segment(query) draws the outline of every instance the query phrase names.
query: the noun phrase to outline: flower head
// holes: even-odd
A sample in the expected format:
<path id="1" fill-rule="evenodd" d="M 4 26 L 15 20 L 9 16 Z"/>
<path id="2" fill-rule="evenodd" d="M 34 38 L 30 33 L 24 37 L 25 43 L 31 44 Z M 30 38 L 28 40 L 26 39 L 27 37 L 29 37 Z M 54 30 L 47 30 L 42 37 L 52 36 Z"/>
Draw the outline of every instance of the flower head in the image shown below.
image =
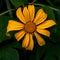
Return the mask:
<path id="1" fill-rule="evenodd" d="M 35 16 L 35 8 L 34 5 L 28 5 L 28 7 L 25 7 L 23 8 L 23 11 L 21 10 L 21 7 L 17 9 L 16 14 L 17 17 L 21 22 L 18 22 L 13 20 L 11 20 L 8 22 L 8 26 L 7 26 L 7 33 L 11 31 L 16 31 L 19 30 L 19 32 L 15 33 L 15 37 L 17 41 L 20 41 L 23 38 L 24 35 L 24 38 L 22 42 L 22 47 L 27 49 L 27 50 L 33 50 L 33 47 L 34 47 L 33 34 L 36 38 L 38 44 L 41 46 L 45 45 L 45 42 L 44 39 L 38 33 L 42 34 L 43 35 L 47 36 L 47 37 L 50 37 L 50 32 L 46 28 L 49 28 L 57 24 L 53 20 L 46 20 L 47 17 L 47 14 L 43 11 L 43 9 L 40 9 L 37 12 Z M 45 20 L 46 20 L 46 21 Z M 21 23 L 22 22 L 22 23 Z"/>

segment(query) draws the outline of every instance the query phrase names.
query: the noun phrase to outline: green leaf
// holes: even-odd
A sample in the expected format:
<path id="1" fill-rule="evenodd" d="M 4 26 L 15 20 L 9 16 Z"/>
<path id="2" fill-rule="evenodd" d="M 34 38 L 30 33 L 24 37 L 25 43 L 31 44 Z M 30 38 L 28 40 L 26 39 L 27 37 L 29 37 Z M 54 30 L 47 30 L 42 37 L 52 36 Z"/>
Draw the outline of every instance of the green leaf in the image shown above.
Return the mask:
<path id="1" fill-rule="evenodd" d="M 60 60 L 60 43 L 59 43 L 55 46 L 56 54 L 56 60 Z"/>
<path id="2" fill-rule="evenodd" d="M 38 46 L 37 49 L 36 56 L 36 60 L 40 60 L 42 57 L 44 53 L 45 55 L 45 50 L 44 46 L 42 47 Z"/>
<path id="3" fill-rule="evenodd" d="M 28 0 L 10 0 L 15 7 L 19 7 L 20 6 L 28 3 Z"/>
<path id="4" fill-rule="evenodd" d="M 55 19 L 55 17 L 52 9 L 47 6 L 44 6 L 43 8 L 46 13 L 47 13 L 48 17 L 48 19 L 56 20 Z"/>
<path id="5" fill-rule="evenodd" d="M 55 43 L 55 44 L 48 42 L 46 45 L 45 50 L 46 48 L 46 53 L 44 59 L 45 60 L 60 60 L 60 43 Z"/>
<path id="6" fill-rule="evenodd" d="M 57 42 L 60 42 L 60 10 L 59 12 L 55 12 L 56 21 L 57 25 L 56 27 L 57 27 L 55 36 L 54 37 Z"/>
<path id="7" fill-rule="evenodd" d="M 12 38 L 8 40 L 1 43 L 0 46 L 0 60 L 19 60 L 19 56 L 18 49 L 21 49 L 21 44 L 17 42 L 14 38 Z M 20 51 L 19 50 L 19 52 L 20 52 Z"/>
<path id="8" fill-rule="evenodd" d="M 55 57 L 48 54 L 49 55 L 46 55 L 44 60 L 56 60 L 56 58 Z"/>
<path id="9" fill-rule="evenodd" d="M 56 51 L 55 48 L 50 45 L 51 46 L 45 46 L 47 47 L 45 56 L 44 60 L 56 60 L 55 56 L 57 55 L 55 55 Z M 51 43 L 50 42 L 50 44 L 51 44 Z"/>
<path id="10" fill-rule="evenodd" d="M 16 39 L 12 38 L 11 37 L 10 41 L 15 40 L 9 45 L 12 47 L 21 49 L 22 48 L 22 44 L 16 41 Z"/>
<path id="11" fill-rule="evenodd" d="M 2 60 L 19 60 L 19 56 L 17 50 L 10 47 L 6 45 L 2 47 L 0 47 L 0 55 Z"/>
<path id="12" fill-rule="evenodd" d="M 8 22 L 11 18 L 8 16 L 0 16 L 0 42 L 4 42 L 2 41 L 12 38 L 7 36 L 6 35 L 6 31 L 8 30 L 6 30 Z"/>

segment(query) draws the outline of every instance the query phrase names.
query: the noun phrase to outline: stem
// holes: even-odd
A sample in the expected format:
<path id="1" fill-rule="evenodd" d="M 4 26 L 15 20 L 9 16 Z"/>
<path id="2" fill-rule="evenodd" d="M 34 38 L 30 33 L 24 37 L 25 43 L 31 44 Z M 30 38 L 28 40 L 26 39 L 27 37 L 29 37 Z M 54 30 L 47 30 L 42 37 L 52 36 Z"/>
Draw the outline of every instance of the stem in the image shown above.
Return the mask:
<path id="1" fill-rule="evenodd" d="M 9 1 L 10 0 L 6 0 L 7 8 L 9 11 L 10 18 L 11 17 L 13 17 L 10 4 Z"/>
<path id="2" fill-rule="evenodd" d="M 45 0 L 52 6 L 54 6 L 50 0 Z"/>
<path id="3" fill-rule="evenodd" d="M 34 0 L 30 3 L 33 3 L 37 0 Z"/>
<path id="4" fill-rule="evenodd" d="M 0 14 L 0 16 L 1 16 L 9 12 L 14 10 L 15 9 L 12 9 L 8 10 Z"/>
<path id="5" fill-rule="evenodd" d="M 48 6 L 51 10 L 52 9 L 55 11 L 60 12 L 60 10 L 53 7 Z M 33 4 L 36 5 L 44 7 L 48 5 L 39 4 L 35 3 Z"/>

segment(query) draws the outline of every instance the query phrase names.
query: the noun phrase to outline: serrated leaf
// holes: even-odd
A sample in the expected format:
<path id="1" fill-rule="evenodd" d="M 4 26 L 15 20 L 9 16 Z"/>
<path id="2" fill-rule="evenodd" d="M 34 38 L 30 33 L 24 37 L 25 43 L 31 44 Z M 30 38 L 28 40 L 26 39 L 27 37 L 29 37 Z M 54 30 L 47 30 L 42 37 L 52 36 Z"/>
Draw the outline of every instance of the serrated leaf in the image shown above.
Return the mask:
<path id="1" fill-rule="evenodd" d="M 15 7 L 19 7 L 20 6 L 28 3 L 28 0 L 10 0 Z"/>

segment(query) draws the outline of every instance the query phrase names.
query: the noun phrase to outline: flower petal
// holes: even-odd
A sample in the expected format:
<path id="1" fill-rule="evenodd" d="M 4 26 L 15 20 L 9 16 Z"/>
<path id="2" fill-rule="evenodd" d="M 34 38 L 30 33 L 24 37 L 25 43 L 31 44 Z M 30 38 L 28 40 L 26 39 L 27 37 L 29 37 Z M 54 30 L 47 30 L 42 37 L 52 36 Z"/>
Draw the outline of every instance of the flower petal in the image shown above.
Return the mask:
<path id="1" fill-rule="evenodd" d="M 30 16 L 30 20 L 33 21 L 35 12 L 35 8 L 34 5 L 28 5 L 28 9 Z"/>
<path id="2" fill-rule="evenodd" d="M 28 7 L 24 7 L 23 12 L 25 18 L 27 22 L 30 20 L 29 16 L 29 12 L 27 8 Z"/>
<path id="3" fill-rule="evenodd" d="M 22 43 L 22 47 L 25 48 L 28 46 L 29 42 L 29 33 L 27 33 L 24 38 L 24 39 Z"/>
<path id="4" fill-rule="evenodd" d="M 37 26 L 37 28 L 42 29 L 48 28 L 53 26 L 57 24 L 52 20 L 48 20 L 46 21 L 41 24 Z"/>
<path id="5" fill-rule="evenodd" d="M 29 37 L 30 39 L 29 44 L 27 48 L 25 49 L 29 50 L 33 50 L 34 44 L 33 37 L 31 33 Z"/>
<path id="6" fill-rule="evenodd" d="M 37 26 L 39 24 L 46 20 L 47 16 L 47 14 L 42 10 L 44 9 L 39 9 L 34 20 L 34 24 L 35 22 Z"/>
<path id="7" fill-rule="evenodd" d="M 21 41 L 19 40 L 25 35 L 25 31 L 22 30 L 20 31 L 15 34 L 15 39 L 16 37 L 17 41 Z"/>
<path id="8" fill-rule="evenodd" d="M 34 32 L 34 34 L 36 37 L 38 44 L 41 46 L 45 45 L 45 41 L 44 40 L 38 33 Z"/>
<path id="9" fill-rule="evenodd" d="M 24 17 L 22 12 L 21 9 L 22 8 L 18 8 L 16 12 L 17 17 L 18 17 L 21 22 L 26 23 L 26 21 L 25 17 Z"/>
<path id="10" fill-rule="evenodd" d="M 43 35 L 50 37 L 50 32 L 48 30 L 38 29 L 37 28 L 37 32 Z"/>
<path id="11" fill-rule="evenodd" d="M 7 33 L 11 31 L 18 30 L 20 30 L 24 28 L 24 25 L 22 23 L 12 20 L 11 19 L 8 23 L 7 29 Z"/>

